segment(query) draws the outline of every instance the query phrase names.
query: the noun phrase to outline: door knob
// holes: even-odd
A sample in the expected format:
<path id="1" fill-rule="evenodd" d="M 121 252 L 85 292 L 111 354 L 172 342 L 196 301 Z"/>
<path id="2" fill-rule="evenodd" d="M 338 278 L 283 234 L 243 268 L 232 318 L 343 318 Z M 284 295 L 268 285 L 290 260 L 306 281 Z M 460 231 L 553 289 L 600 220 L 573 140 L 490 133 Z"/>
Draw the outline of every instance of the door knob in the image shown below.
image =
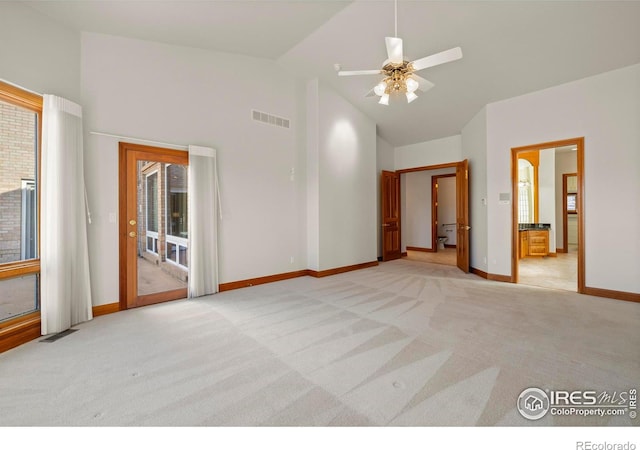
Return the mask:
<path id="1" fill-rule="evenodd" d="M 134 225 L 136 225 L 136 220 L 133 220 L 133 219 L 129 221 L 129 224 L 133 226 Z"/>
<path id="2" fill-rule="evenodd" d="M 138 235 L 137 234 L 135 231 L 131 231 L 130 233 L 129 231 L 129 236 L 133 238 L 134 238 Z"/>

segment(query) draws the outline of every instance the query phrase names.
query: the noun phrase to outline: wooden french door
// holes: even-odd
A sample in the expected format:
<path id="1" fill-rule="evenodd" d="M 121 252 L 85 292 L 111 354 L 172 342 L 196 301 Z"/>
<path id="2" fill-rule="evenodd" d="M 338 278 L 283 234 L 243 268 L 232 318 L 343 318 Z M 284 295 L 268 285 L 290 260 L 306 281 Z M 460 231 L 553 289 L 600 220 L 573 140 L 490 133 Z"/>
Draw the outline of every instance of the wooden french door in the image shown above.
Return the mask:
<path id="1" fill-rule="evenodd" d="M 119 231 L 120 273 L 120 310 L 187 297 L 187 276 L 188 272 L 187 185 L 188 152 L 127 143 L 119 143 Z"/>
<path id="2" fill-rule="evenodd" d="M 400 218 L 400 175 L 396 172 L 382 171 L 381 182 L 382 232 L 382 255 L 383 261 L 387 261 L 401 258 Z"/>
<path id="3" fill-rule="evenodd" d="M 464 160 L 456 164 L 456 206 L 457 228 L 456 244 L 457 256 L 457 266 L 466 273 L 469 272 L 470 263 L 469 240 L 469 232 L 470 228 L 469 223 L 468 195 L 469 191 L 468 174 L 468 160 Z"/>

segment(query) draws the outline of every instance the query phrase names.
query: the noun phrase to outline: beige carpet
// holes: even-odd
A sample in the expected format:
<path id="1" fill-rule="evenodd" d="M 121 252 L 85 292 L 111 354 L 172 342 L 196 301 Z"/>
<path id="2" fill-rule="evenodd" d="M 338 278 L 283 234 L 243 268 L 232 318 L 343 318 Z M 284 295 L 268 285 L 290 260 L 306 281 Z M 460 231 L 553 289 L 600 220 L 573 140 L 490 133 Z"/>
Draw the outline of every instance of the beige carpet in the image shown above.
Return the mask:
<path id="1" fill-rule="evenodd" d="M 547 417 L 535 423 L 522 419 L 515 409 L 517 397 L 524 388 L 622 390 L 637 387 L 640 376 L 640 304 L 583 296 L 574 293 L 487 281 L 449 266 L 400 260 L 372 268 L 320 279 L 307 277 L 228 292 L 196 300 L 171 302 L 96 318 L 55 343 L 32 342 L 0 355 L 0 425 L 60 425 L 91 426 L 120 425 L 234 425 L 403 426 L 458 425 L 638 425 L 638 419 L 614 418 Z"/>

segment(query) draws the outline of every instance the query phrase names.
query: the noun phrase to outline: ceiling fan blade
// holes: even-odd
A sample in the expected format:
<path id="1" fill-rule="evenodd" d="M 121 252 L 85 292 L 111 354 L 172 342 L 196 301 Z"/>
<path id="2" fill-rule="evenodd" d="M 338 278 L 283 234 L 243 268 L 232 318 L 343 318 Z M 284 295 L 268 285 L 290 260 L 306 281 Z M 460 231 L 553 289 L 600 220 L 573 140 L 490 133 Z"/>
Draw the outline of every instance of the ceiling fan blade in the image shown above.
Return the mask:
<path id="1" fill-rule="evenodd" d="M 393 37 L 385 37 L 385 41 L 387 50 L 388 57 L 388 61 L 395 64 L 403 64 L 403 42 L 401 38 Z"/>
<path id="2" fill-rule="evenodd" d="M 418 89 L 424 92 L 428 91 L 430 89 L 435 86 L 432 82 L 414 74 L 411 74 L 411 78 L 414 78 L 419 84 L 419 85 Z"/>
<path id="3" fill-rule="evenodd" d="M 364 75 L 368 75 L 381 74 L 382 72 L 381 70 L 377 69 L 375 70 L 366 70 L 344 71 L 340 71 L 338 72 L 338 76 L 345 76 Z"/>
<path id="4" fill-rule="evenodd" d="M 435 66 L 457 60 L 462 58 L 462 52 L 460 47 L 456 47 L 442 52 L 419 59 L 412 62 L 413 69 L 416 71 Z"/>

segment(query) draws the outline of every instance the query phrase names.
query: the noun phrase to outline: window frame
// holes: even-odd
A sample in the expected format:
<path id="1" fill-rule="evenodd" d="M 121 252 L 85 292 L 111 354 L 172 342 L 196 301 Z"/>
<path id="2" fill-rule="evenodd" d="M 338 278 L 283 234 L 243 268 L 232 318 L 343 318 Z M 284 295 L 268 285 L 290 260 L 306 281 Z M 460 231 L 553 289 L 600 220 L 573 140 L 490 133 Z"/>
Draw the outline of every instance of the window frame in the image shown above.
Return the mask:
<path id="1" fill-rule="evenodd" d="M 23 276 L 40 274 L 40 241 L 41 173 L 42 141 L 42 129 L 43 97 L 0 80 L 0 100 L 7 103 L 29 110 L 37 114 L 36 141 L 36 167 L 34 180 L 36 184 L 36 197 L 37 207 L 36 211 L 37 257 L 33 259 L 21 260 L 0 264 L 0 281 Z M 0 352 L 16 346 L 40 336 L 40 304 L 37 310 L 0 321 Z M 38 298 L 40 295 L 40 287 L 38 283 Z"/>

